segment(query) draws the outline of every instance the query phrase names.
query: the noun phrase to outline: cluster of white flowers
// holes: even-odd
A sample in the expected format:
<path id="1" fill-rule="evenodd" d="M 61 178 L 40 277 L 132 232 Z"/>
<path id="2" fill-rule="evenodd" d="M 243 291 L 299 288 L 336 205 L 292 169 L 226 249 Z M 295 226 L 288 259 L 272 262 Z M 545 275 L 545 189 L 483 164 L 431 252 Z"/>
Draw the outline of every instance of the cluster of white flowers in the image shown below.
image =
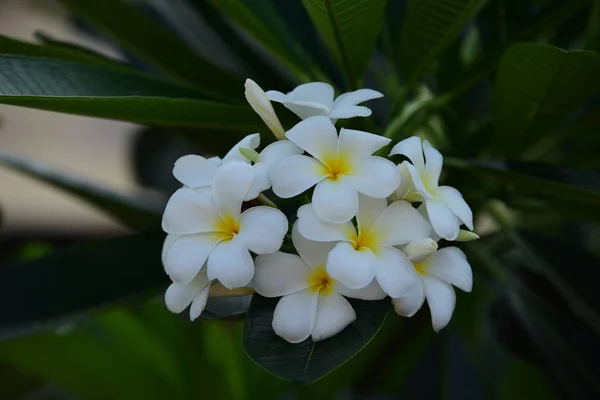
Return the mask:
<path id="1" fill-rule="evenodd" d="M 249 286 L 262 296 L 281 297 L 274 312 L 272 326 L 277 335 L 292 343 L 299 343 L 310 337 L 316 342 L 336 335 L 356 319 L 355 311 L 345 297 L 376 301 L 389 296 L 398 315 L 411 317 L 420 309 L 426 298 L 431 312 L 433 328 L 438 331 L 449 323 L 455 306 L 454 286 L 469 293 L 472 286 L 472 272 L 464 253 L 457 247 L 438 248 L 438 241 L 473 240 L 478 235 L 460 228 L 461 223 L 473 231 L 473 214 L 459 192 L 451 187 L 438 185 L 443 163 L 442 155 L 426 141 L 414 136 L 401 141 L 392 148 L 390 155 L 400 154 L 409 159 L 397 165 L 385 158 L 372 155 L 392 142 L 388 138 L 361 131 L 334 127 L 338 119 L 370 115 L 372 110 L 357 104 L 383 96 L 377 91 L 365 89 L 343 94 L 334 100 L 334 89 L 326 83 L 303 84 L 287 94 L 274 91 L 265 92 L 250 79 L 246 83 L 246 99 L 279 140 L 257 153 L 260 142 L 259 133 L 243 138 L 223 159 L 188 155 L 177 160 L 172 174 L 184 185 L 172 195 L 166 207 L 162 226 L 167 235 L 161 259 L 173 283 L 166 291 L 165 299 L 168 309 L 179 314 L 189 306 L 191 320 L 197 318 L 204 309 L 212 281 L 231 289 Z M 309 204 L 306 197 L 299 197 L 299 207 L 291 228 L 291 242 L 298 255 L 279 251 L 290 228 L 287 217 L 261 193 L 269 189 L 281 199 L 296 198 L 314 187 Z M 285 132 L 275 113 L 270 100 L 281 103 L 303 120 Z"/>

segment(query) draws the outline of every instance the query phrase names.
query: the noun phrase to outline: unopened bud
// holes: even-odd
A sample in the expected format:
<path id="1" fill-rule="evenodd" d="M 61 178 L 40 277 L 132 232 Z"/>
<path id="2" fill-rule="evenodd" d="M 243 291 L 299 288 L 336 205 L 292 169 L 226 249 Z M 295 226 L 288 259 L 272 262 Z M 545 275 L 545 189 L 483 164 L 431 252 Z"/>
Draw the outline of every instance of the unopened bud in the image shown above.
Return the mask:
<path id="1" fill-rule="evenodd" d="M 259 156 L 259 152 L 258 154 L 255 150 L 245 147 L 240 147 L 239 150 L 242 155 L 248 160 L 252 162 L 256 162 Z"/>
<path id="2" fill-rule="evenodd" d="M 249 104 L 265 123 L 273 133 L 278 140 L 285 140 L 285 132 L 276 114 L 275 113 L 271 103 L 266 94 L 253 80 L 247 79 L 245 83 L 245 96 Z"/>
<path id="3" fill-rule="evenodd" d="M 403 251 L 407 257 L 412 258 L 422 257 L 430 254 L 434 252 L 439 248 L 437 242 L 430 238 L 425 238 L 410 243 L 404 247 Z"/>
<path id="4" fill-rule="evenodd" d="M 469 231 L 461 229 L 458 236 L 455 240 L 456 241 L 463 242 L 467 242 L 479 239 L 480 237 L 476 233 Z"/>

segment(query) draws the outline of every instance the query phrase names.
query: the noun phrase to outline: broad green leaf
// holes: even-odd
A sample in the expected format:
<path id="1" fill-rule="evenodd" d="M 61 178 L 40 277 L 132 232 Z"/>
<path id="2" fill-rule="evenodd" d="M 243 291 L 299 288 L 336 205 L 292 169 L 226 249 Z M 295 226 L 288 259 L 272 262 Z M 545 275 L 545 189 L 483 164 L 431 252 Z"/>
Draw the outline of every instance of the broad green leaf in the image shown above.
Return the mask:
<path id="1" fill-rule="evenodd" d="M 456 37 L 482 4 L 482 0 L 414 0 L 409 3 L 406 19 L 403 23 L 400 42 L 399 57 L 407 88 L 411 89 L 418 81 L 431 67 L 433 63 L 451 41 Z"/>
<path id="2" fill-rule="evenodd" d="M 219 130 L 240 130 L 251 131 L 263 129 L 263 125 L 250 107 L 245 105 L 234 105 L 208 99 L 202 93 L 169 83 L 146 75 L 106 69 L 74 63 L 43 59 L 17 56 L 0 56 L 0 103 L 132 122 L 156 125 L 205 128 Z M 242 85 L 239 92 L 243 92 Z"/>
<path id="3" fill-rule="evenodd" d="M 9 306 L 0 308 L 0 339 L 7 339 L 40 330 L 54 327 L 122 300 L 142 295 L 154 289 L 164 287 L 170 282 L 161 263 L 161 251 L 165 234 L 158 229 L 134 235 L 116 238 L 93 241 L 56 252 L 45 258 L 10 265 L 0 268 L 0 301 Z"/>
<path id="4" fill-rule="evenodd" d="M 371 301 L 365 301 L 349 299 L 356 312 L 357 320 L 335 336 L 329 339 L 315 343 L 309 338 L 300 344 L 291 344 L 276 335 L 272 328 L 272 322 L 275 306 L 279 299 L 270 299 L 255 295 L 252 301 L 246 320 L 244 332 L 244 346 L 249 356 L 264 369 L 282 378 L 305 384 L 315 382 L 343 364 L 365 347 L 378 332 L 386 318 L 389 308 L 389 300 Z"/>
<path id="5" fill-rule="evenodd" d="M 222 14 L 236 23 L 250 36 L 259 42 L 299 77 L 303 81 L 309 80 L 312 66 L 307 60 L 308 56 L 294 39 L 275 8 L 269 0 L 255 0 L 251 2 L 240 0 L 195 0 L 196 3 L 202 3 L 207 1 Z M 247 42 L 242 44 L 248 46 Z"/>
<path id="6" fill-rule="evenodd" d="M 184 398 L 183 365 L 177 363 L 170 350 L 163 341 L 159 340 L 153 332 L 145 328 L 132 314 L 122 311 L 114 311 L 74 325 L 66 326 L 54 332 L 47 332 L 0 343 L 0 360 L 13 366 L 23 373 L 42 380 L 46 383 L 57 387 L 75 397 L 85 399 L 132 398 L 156 399 L 173 398 Z"/>
<path id="7" fill-rule="evenodd" d="M 92 183 L 85 179 L 57 170 L 42 163 L 0 150 L 0 165 L 7 167 L 25 174 L 33 178 L 49 184 L 75 196 L 92 205 L 126 225 L 133 228 L 147 227 L 160 222 L 160 215 L 164 208 L 164 200 L 148 193 L 144 195 L 120 192 L 98 184 Z"/>
<path id="8" fill-rule="evenodd" d="M 542 44 L 517 44 L 510 48 L 502 58 L 494 88 L 493 107 L 493 115 L 496 126 L 496 142 L 508 156 L 518 156 L 554 129 L 562 122 L 586 100 L 598 91 L 600 80 L 600 54 L 588 51 L 568 51 Z"/>
<path id="9" fill-rule="evenodd" d="M 130 68 L 116 60 L 113 60 L 91 51 L 86 52 L 78 50 L 75 48 L 62 47 L 46 45 L 39 45 L 32 43 L 25 42 L 8 37 L 0 35 L 0 54 L 9 54 L 36 57 L 42 57 L 77 62 L 109 68 L 117 68 L 130 70 Z"/>
<path id="10" fill-rule="evenodd" d="M 386 2 L 385 0 L 303 0 L 304 5 L 321 36 L 333 54 L 337 62 L 344 71 L 350 88 L 356 89 L 358 84 L 362 79 L 364 71 L 370 59 L 383 25 Z"/>
<path id="11" fill-rule="evenodd" d="M 183 81 L 197 85 L 204 90 L 218 96 L 228 97 L 232 95 L 236 98 L 242 99 L 243 91 L 239 89 L 243 83 L 241 79 L 233 77 L 227 72 L 205 60 L 196 54 L 174 34 L 131 4 L 122 0 L 60 0 L 70 10 L 99 30 L 105 33 L 127 50 L 164 72 Z"/>

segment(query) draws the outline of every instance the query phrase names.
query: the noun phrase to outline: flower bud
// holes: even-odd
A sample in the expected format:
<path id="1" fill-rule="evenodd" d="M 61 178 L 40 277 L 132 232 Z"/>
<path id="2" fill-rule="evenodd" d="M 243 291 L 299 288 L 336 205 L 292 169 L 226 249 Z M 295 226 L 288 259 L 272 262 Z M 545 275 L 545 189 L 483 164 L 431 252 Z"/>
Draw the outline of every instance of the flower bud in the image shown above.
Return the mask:
<path id="1" fill-rule="evenodd" d="M 438 247 L 437 242 L 430 238 L 423 239 L 417 240 L 410 243 L 404 247 L 403 251 L 407 257 L 412 258 L 422 257 L 430 254 L 436 251 Z"/>
<path id="2" fill-rule="evenodd" d="M 240 147 L 239 150 L 242 155 L 249 161 L 254 162 L 256 162 L 259 156 L 259 153 L 254 150 L 247 147 Z"/>
<path id="3" fill-rule="evenodd" d="M 458 236 L 455 240 L 456 241 L 463 242 L 467 242 L 479 239 L 480 237 L 476 233 L 469 231 L 461 229 Z"/>
<path id="4" fill-rule="evenodd" d="M 275 112 L 270 101 L 263 90 L 251 79 L 247 79 L 245 83 L 245 96 L 248 102 L 253 109 L 261 118 L 273 133 L 278 140 L 285 140 L 285 132 Z"/>

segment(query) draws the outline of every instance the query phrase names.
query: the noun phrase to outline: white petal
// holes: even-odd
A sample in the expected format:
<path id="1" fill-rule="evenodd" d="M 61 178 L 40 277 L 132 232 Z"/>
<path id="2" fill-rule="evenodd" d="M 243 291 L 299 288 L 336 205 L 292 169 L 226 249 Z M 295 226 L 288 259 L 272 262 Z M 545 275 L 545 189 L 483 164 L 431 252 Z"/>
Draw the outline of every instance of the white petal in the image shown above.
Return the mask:
<path id="1" fill-rule="evenodd" d="M 341 295 L 334 292 L 327 295 L 320 294 L 319 296 L 315 324 L 311 335 L 314 342 L 327 339 L 339 333 L 356 319 L 356 313 L 348 301 Z"/>
<path id="2" fill-rule="evenodd" d="M 338 137 L 336 128 L 328 117 L 322 116 L 315 116 L 302 121 L 286 132 L 286 137 L 314 157 L 324 162 L 331 159 L 337 155 Z"/>
<path id="3" fill-rule="evenodd" d="M 248 193 L 254 178 L 254 170 L 252 166 L 244 162 L 234 161 L 223 164 L 216 172 L 213 187 L 214 198 L 221 214 L 230 216 L 236 218 L 240 215 L 242 203 Z"/>
<path id="4" fill-rule="evenodd" d="M 413 208 L 411 204 L 402 200 L 398 200 L 389 205 L 381 214 L 373 225 L 372 230 L 373 234 L 377 236 L 379 244 L 388 246 L 401 245 L 420 239 L 429 237 L 431 230 L 430 225 L 417 210 Z"/>
<path id="5" fill-rule="evenodd" d="M 180 313 L 190 305 L 194 299 L 204 288 L 208 288 L 210 283 L 205 274 L 201 273 L 189 283 L 185 284 L 172 283 L 167 289 L 165 293 L 165 302 L 168 310 L 174 313 Z"/>
<path id="6" fill-rule="evenodd" d="M 352 237 L 356 235 L 356 231 L 352 223 L 348 222 L 343 224 L 335 224 L 324 222 L 317 217 L 314 211 L 312 204 L 302 205 L 298 210 L 298 218 L 297 225 L 299 233 L 306 238 L 310 240 L 322 242 L 339 241 L 349 241 Z"/>
<path id="7" fill-rule="evenodd" d="M 381 136 L 362 131 L 342 128 L 340 131 L 338 149 L 340 156 L 353 158 L 353 159 L 371 156 L 371 155 L 391 142 L 391 139 Z"/>
<path id="8" fill-rule="evenodd" d="M 209 159 L 196 155 L 187 155 L 179 158 L 175 163 L 173 170 L 173 175 L 178 181 L 187 186 L 193 188 L 213 185 L 212 184 L 214 175 L 221 162 L 220 160 L 213 158 Z"/>
<path id="9" fill-rule="evenodd" d="M 473 215 L 471 210 L 459 191 L 452 187 L 448 186 L 441 186 L 437 188 L 437 194 L 439 199 L 444 202 L 449 209 L 471 230 L 473 230 Z"/>
<path id="10" fill-rule="evenodd" d="M 304 120 L 316 116 L 328 116 L 330 109 L 324 105 L 320 103 L 311 102 L 295 101 L 287 101 L 282 104 L 299 117 Z"/>
<path id="11" fill-rule="evenodd" d="M 318 218 L 326 222 L 340 224 L 350 221 L 356 214 L 358 210 L 358 193 L 349 178 L 341 176 L 336 179 L 325 179 L 317 184 L 314 190 L 312 198 L 313 208 Z"/>
<path id="12" fill-rule="evenodd" d="M 272 254 L 257 256 L 255 262 L 255 274 L 252 283 L 252 285 L 259 294 L 266 297 L 274 297 L 283 296 L 303 290 L 307 288 L 312 271 L 299 256 L 280 252 Z"/>
<path id="13" fill-rule="evenodd" d="M 397 166 L 397 173 L 400 178 L 400 183 L 398 187 L 391 196 L 390 199 L 392 201 L 402 199 L 412 188 L 412 182 L 411 175 L 409 170 L 408 165 L 410 165 L 407 161 L 403 161 L 402 163 Z"/>
<path id="14" fill-rule="evenodd" d="M 167 250 L 165 256 L 165 270 L 174 282 L 179 283 L 189 283 L 198 273 L 211 253 L 217 242 L 213 234 L 209 233 L 202 233 L 204 234 L 184 235 L 175 240 Z"/>
<path id="15" fill-rule="evenodd" d="M 310 240 L 301 235 L 298 229 L 298 222 L 296 222 L 292 229 L 292 242 L 298 254 L 307 265 L 312 269 L 322 268 L 326 266 L 327 258 L 330 252 L 336 244 L 335 242 L 319 242 Z"/>
<path id="16" fill-rule="evenodd" d="M 188 234 L 214 231 L 215 221 L 217 215 L 214 207 L 208 198 L 191 189 L 185 188 L 181 188 L 174 193 L 169 200 L 166 206 L 162 221 L 162 229 L 166 232 L 172 234 Z"/>
<path id="17" fill-rule="evenodd" d="M 398 187 L 400 183 L 400 176 L 397 172 L 396 166 L 390 161 L 380 157 L 371 156 L 360 159 L 355 162 L 355 170 L 351 177 L 357 190 L 362 193 L 371 197 L 382 198 L 386 198 L 392 194 Z"/>
<path id="18" fill-rule="evenodd" d="M 339 242 L 329 254 L 327 262 L 327 271 L 331 277 L 350 289 L 359 289 L 369 285 L 375 276 L 375 271 L 374 267 L 375 261 L 375 257 L 373 253 L 370 249 L 366 249 L 359 251 L 355 250 L 349 243 Z"/>
<path id="19" fill-rule="evenodd" d="M 428 255 L 435 252 L 438 248 L 438 242 L 430 238 L 423 238 L 411 242 L 404 247 L 402 251 L 405 255 L 411 259 L 420 258 Z"/>
<path id="20" fill-rule="evenodd" d="M 416 167 L 420 174 L 424 173 L 425 168 L 425 164 L 423 154 L 423 150 L 420 137 L 413 136 L 403 140 L 395 145 L 392 149 L 390 155 L 402 154 L 408 158 L 412 163 Z"/>
<path id="21" fill-rule="evenodd" d="M 341 107 L 354 106 L 366 101 L 374 99 L 383 97 L 383 94 L 377 91 L 370 89 L 361 89 L 351 92 L 345 93 L 337 97 L 333 104 L 333 111 Z"/>
<path id="22" fill-rule="evenodd" d="M 257 254 L 268 254 L 273 253 L 280 249 L 284 238 L 288 230 L 288 222 L 286 217 L 280 210 L 265 206 L 258 206 L 250 208 L 243 213 L 240 218 L 240 231 L 238 237 L 246 246 L 249 250 Z"/>
<path id="23" fill-rule="evenodd" d="M 442 201 L 430 200 L 425 202 L 428 218 L 435 232 L 443 238 L 447 240 L 454 240 L 457 238 L 459 231 L 459 222 L 457 218 L 447 206 Z"/>
<path id="24" fill-rule="evenodd" d="M 416 280 L 416 275 L 413 264 L 401 251 L 392 247 L 379 247 L 375 253 L 376 259 L 376 278 L 379 284 L 387 295 L 394 298 L 405 296 L 410 292 Z"/>
<path id="25" fill-rule="evenodd" d="M 164 267 L 165 264 L 165 257 L 168 249 L 175 240 L 176 240 L 183 235 L 168 234 L 165 238 L 162 249 L 161 256 L 161 260 Z"/>
<path id="26" fill-rule="evenodd" d="M 422 306 L 425 300 L 425 295 L 423 283 L 419 276 L 415 281 L 415 283 L 407 296 L 392 299 L 392 304 L 394 307 L 395 312 L 399 315 L 407 317 L 412 317 Z"/>
<path id="27" fill-rule="evenodd" d="M 245 286 L 252 280 L 254 273 L 254 264 L 251 255 L 241 240 L 232 240 L 220 242 L 214 249 L 207 261 L 207 275 L 210 280 L 218 280 L 226 288 L 231 289 Z"/>
<path id="28" fill-rule="evenodd" d="M 191 305 L 190 310 L 190 320 L 193 321 L 199 317 L 203 311 L 206 305 L 210 289 L 208 285 L 200 291 L 194 298 Z"/>
<path id="29" fill-rule="evenodd" d="M 424 173 L 422 177 L 428 188 L 433 188 L 437 187 L 442 168 L 443 162 L 443 157 L 439 151 L 432 146 L 426 139 L 423 143 L 423 150 L 425 154 L 426 161 Z"/>
<path id="30" fill-rule="evenodd" d="M 279 141 L 272 143 L 267 146 L 261 151 L 259 155 L 258 162 L 265 165 L 268 169 L 269 168 L 278 161 L 287 156 L 294 155 L 299 155 L 303 154 L 304 150 L 292 142 L 288 140 L 279 140 Z"/>
<path id="31" fill-rule="evenodd" d="M 286 101 L 291 101 L 291 97 L 281 92 L 273 90 L 270 90 L 265 93 L 267 97 L 269 100 L 277 102 L 282 103 Z"/>
<path id="32" fill-rule="evenodd" d="M 369 197 L 359 193 L 359 204 L 356 218 L 359 231 L 364 232 L 368 232 L 381 213 L 386 209 L 387 203 L 386 199 L 376 198 Z"/>
<path id="33" fill-rule="evenodd" d="M 423 281 L 425 294 L 431 313 L 433 329 L 438 332 L 447 325 L 451 318 L 455 307 L 456 299 L 454 291 L 451 285 L 433 276 L 424 276 Z"/>
<path id="34" fill-rule="evenodd" d="M 419 172 L 416 167 L 411 164 L 407 163 L 405 168 L 407 168 L 411 178 L 411 182 L 414 189 L 420 197 L 418 195 L 416 199 L 409 199 L 412 201 L 420 201 L 427 200 L 432 198 L 431 194 L 426 187 Z"/>
<path id="35" fill-rule="evenodd" d="M 277 116 L 267 95 L 254 81 L 247 79 L 245 83 L 245 97 L 252 108 L 261 118 L 278 139 L 284 139 L 284 130 Z"/>
<path id="36" fill-rule="evenodd" d="M 260 135 L 257 133 L 254 134 L 251 134 L 245 137 L 236 144 L 232 148 L 225 156 L 223 159 L 223 163 L 234 161 L 248 162 L 246 158 L 243 156 L 239 150 L 242 146 L 254 150 L 260 145 Z"/>
<path id="37" fill-rule="evenodd" d="M 425 260 L 426 266 L 426 271 L 436 276 L 466 292 L 470 292 L 472 289 L 473 280 L 471 268 L 464 253 L 458 247 L 448 247 L 440 250 L 431 255 Z"/>
<path id="38" fill-rule="evenodd" d="M 283 296 L 276 306 L 273 316 L 272 326 L 276 334 L 291 343 L 299 343 L 307 339 L 311 334 L 315 325 L 319 294 L 309 289 L 308 289 L 289 295 Z"/>
<path id="39" fill-rule="evenodd" d="M 262 163 L 257 163 L 253 165 L 254 173 L 254 178 L 250 188 L 246 195 L 245 199 L 246 201 L 254 199 L 259 196 L 261 192 L 267 190 L 271 187 L 271 183 L 269 178 L 268 171 L 267 167 Z"/>
<path id="40" fill-rule="evenodd" d="M 334 109 L 329 113 L 329 117 L 334 120 L 341 119 L 346 119 L 356 117 L 366 117 L 371 116 L 372 112 L 369 108 L 362 106 L 346 106 L 340 107 Z"/>
<path id="41" fill-rule="evenodd" d="M 269 175 L 271 182 L 273 191 L 279 198 L 289 198 L 297 196 L 313 186 L 325 178 L 329 172 L 325 170 L 324 165 L 316 159 L 302 155 L 291 155 L 275 163 L 269 170 Z"/>
<path id="42" fill-rule="evenodd" d="M 293 102 L 302 102 L 319 103 L 330 109 L 333 104 L 334 96 L 334 90 L 332 86 L 327 83 L 319 82 L 312 82 L 297 86 L 290 94 Z"/>
<path id="43" fill-rule="evenodd" d="M 350 289 L 338 282 L 334 283 L 334 290 L 339 293 L 346 297 L 359 299 L 366 300 L 381 300 L 387 296 L 375 278 L 368 285 L 363 288 L 357 289 Z"/>

